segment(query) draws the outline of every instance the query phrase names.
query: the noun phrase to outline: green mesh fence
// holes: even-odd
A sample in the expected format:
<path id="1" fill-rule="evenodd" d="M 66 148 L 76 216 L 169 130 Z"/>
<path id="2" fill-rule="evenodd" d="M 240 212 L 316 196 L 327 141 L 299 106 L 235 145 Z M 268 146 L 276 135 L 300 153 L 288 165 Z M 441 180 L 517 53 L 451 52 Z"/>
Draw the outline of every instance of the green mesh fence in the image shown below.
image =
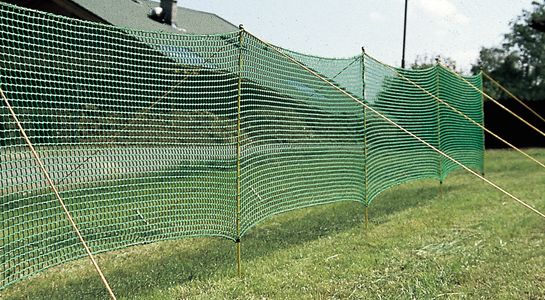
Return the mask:
<path id="1" fill-rule="evenodd" d="M 365 59 L 365 101 L 372 107 L 390 119 L 463 164 L 484 173 L 484 139 L 482 129 L 475 125 L 453 110 L 435 99 L 431 94 L 483 125 L 482 99 L 481 94 L 448 70 L 438 66 L 423 70 L 411 70 L 393 69 L 373 59 Z M 368 112 L 366 116 L 366 140 L 367 174 L 366 179 L 368 204 L 381 192 L 394 185 L 422 178 L 436 178 L 442 182 L 448 174 L 459 166 L 393 126 L 375 114 Z M 477 87 L 482 87 L 481 76 L 464 77 Z M 422 88 L 430 93 L 423 92 Z"/>
<path id="2" fill-rule="evenodd" d="M 296 208 L 343 200 L 363 201 L 363 179 L 364 167 L 363 146 L 363 111 L 361 106 L 330 86 L 325 85 L 323 81 L 250 36 L 245 36 L 243 43 L 243 60 L 242 73 L 244 80 L 242 87 L 242 149 L 243 157 L 241 171 L 242 195 L 242 234 L 259 221 L 273 214 Z M 309 66 L 318 65 L 334 75 L 350 65 L 343 75 L 350 77 L 359 83 L 360 99 L 362 87 L 362 72 L 359 58 L 344 60 L 328 60 L 305 56 L 305 61 Z"/>
<path id="3" fill-rule="evenodd" d="M 460 114 L 443 105 L 440 108 L 440 146 L 442 151 L 448 155 L 459 160 L 466 166 L 471 167 L 484 173 L 484 141 L 483 130 L 467 121 L 461 119 Z M 442 67 L 438 67 L 437 72 L 439 79 L 439 89 L 438 93 L 439 97 L 464 114 L 480 124 L 484 126 L 484 119 L 482 95 L 478 93 L 454 74 Z M 442 156 L 441 159 L 441 165 L 443 170 L 441 174 L 441 179 L 445 178 L 447 174 L 453 170 L 459 168 L 456 164 Z M 482 90 L 482 76 L 475 76 L 473 77 L 465 77 L 470 83 Z M 460 140 L 459 136 L 466 136 Z"/>
<path id="4" fill-rule="evenodd" d="M 447 70 L 437 67 L 419 71 L 392 69 L 363 54 L 349 59 L 328 59 L 304 55 L 264 44 L 245 31 L 206 36 L 137 31 L 70 19 L 0 4 L 0 84 L 94 254 L 95 253 L 162 240 L 201 236 L 216 236 L 237 240 L 258 222 L 274 214 L 294 209 L 338 201 L 355 201 L 368 205 L 383 191 L 394 185 L 421 178 L 443 179 L 457 166 L 385 121 L 343 93 L 286 58 L 281 51 L 312 69 L 342 90 L 367 104 L 459 161 L 483 172 L 483 131 L 399 76 L 399 72 L 482 124 L 482 101 L 480 95 Z M 84 256 L 84 251 L 25 143 L 5 104 L 0 109 L 0 191 L 2 231 L 0 240 L 1 288 L 50 267 Z M 479 76 L 466 78 L 481 87 Z"/>

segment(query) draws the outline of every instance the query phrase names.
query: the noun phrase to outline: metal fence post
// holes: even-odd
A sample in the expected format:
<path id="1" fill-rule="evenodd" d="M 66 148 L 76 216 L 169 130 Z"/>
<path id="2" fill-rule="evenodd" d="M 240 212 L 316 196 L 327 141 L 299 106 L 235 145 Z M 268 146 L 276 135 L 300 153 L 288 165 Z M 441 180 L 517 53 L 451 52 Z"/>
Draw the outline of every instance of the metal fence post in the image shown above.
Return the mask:
<path id="1" fill-rule="evenodd" d="M 241 275 L 241 231 L 241 162 L 241 102 L 242 74 L 243 60 L 242 55 L 243 41 L 243 37 L 244 29 L 242 23 L 239 27 L 239 47 L 238 70 L 238 84 L 237 107 L 237 177 L 236 208 L 236 250 L 237 272 L 240 277 Z"/>
<path id="2" fill-rule="evenodd" d="M 368 199 L 368 160 L 367 131 L 367 110 L 365 106 L 363 106 L 363 123 L 364 147 L 363 151 L 364 157 L 364 194 L 365 216 L 365 228 L 368 229 L 368 208 L 369 204 Z M 362 49 L 361 63 L 362 69 L 362 100 L 365 101 L 365 50 L 363 46 Z"/>
<path id="3" fill-rule="evenodd" d="M 439 150 L 443 151 L 441 140 L 441 104 L 436 100 L 437 108 L 437 146 Z M 438 57 L 436 58 L 435 73 L 435 78 L 436 96 L 441 100 L 440 91 L 440 58 Z M 438 169 L 439 185 L 439 189 L 440 197 L 443 198 L 443 156 L 439 154 L 438 159 Z"/>

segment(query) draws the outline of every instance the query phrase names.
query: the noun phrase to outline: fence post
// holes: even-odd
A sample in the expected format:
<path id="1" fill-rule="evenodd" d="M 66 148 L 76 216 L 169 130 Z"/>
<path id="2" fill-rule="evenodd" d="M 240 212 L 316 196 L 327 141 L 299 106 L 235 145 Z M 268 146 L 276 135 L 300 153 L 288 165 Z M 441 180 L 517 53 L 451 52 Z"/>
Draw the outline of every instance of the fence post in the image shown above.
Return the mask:
<path id="1" fill-rule="evenodd" d="M 6 276 L 8 268 L 6 264 L 6 259 L 5 255 L 6 251 L 6 232 L 2 229 L 4 231 L 2 234 L 2 246 L 0 250 L 1 252 L 1 266 L 0 271 L 2 272 L 0 282 L 0 289 L 3 289 L 7 283 Z M 0 107 L 0 148 L 7 144 L 7 111 L 2 103 Z M 4 207 L 3 203 L 0 203 L 0 221 L 3 227 L 4 228 L 9 227 L 5 224 L 4 211 Z M 2 82 L 0 80 L 0 86 L 2 86 Z"/>
<path id="2" fill-rule="evenodd" d="M 243 37 L 244 29 L 242 23 L 239 26 L 239 46 L 238 69 L 237 115 L 237 175 L 236 210 L 236 250 L 237 272 L 240 277 L 242 273 L 241 270 L 241 208 L 241 97 L 242 77 L 243 57 L 242 59 Z"/>
<path id="3" fill-rule="evenodd" d="M 7 284 L 7 278 L 8 268 L 6 260 L 6 254 L 5 256 L 6 250 L 6 233 L 4 229 L 2 229 L 3 233 L 2 236 L 1 257 L 1 267 L 0 269 L 2 273 L 0 279 L 0 289 L 3 289 Z M 7 227 L 5 223 L 4 212 L 4 207 L 3 203 L 0 203 L 0 209 L 1 207 L 0 216 L 0 220 L 3 227 L 3 228 Z"/>
<path id="4" fill-rule="evenodd" d="M 441 103 L 438 101 L 436 101 L 437 107 L 437 146 L 439 150 L 443 151 L 441 140 Z M 439 189 L 440 197 L 443 198 L 443 156 L 439 154 L 438 157 L 438 169 L 439 185 Z M 436 56 L 435 74 L 435 78 L 436 94 L 437 98 L 441 99 L 440 94 L 440 58 Z"/>
<path id="5" fill-rule="evenodd" d="M 481 88 L 483 92 L 481 95 L 481 115 L 482 121 L 481 125 L 485 125 L 484 103 L 485 100 L 484 93 L 483 70 L 481 66 L 480 70 L 481 86 Z M 485 141 L 485 131 L 481 129 L 482 133 L 482 137 L 481 166 L 481 174 L 484 178 L 485 174 L 485 152 L 486 148 Z"/>
<path id="6" fill-rule="evenodd" d="M 367 110 L 365 106 L 363 106 L 363 125 L 364 145 L 363 149 L 364 159 L 364 190 L 365 222 L 365 229 L 369 228 L 368 227 L 368 208 L 369 204 L 368 199 L 368 162 L 367 155 L 368 157 L 367 138 Z M 362 77 L 362 101 L 365 101 L 365 49 L 366 48 L 362 47 L 361 61 Z"/>

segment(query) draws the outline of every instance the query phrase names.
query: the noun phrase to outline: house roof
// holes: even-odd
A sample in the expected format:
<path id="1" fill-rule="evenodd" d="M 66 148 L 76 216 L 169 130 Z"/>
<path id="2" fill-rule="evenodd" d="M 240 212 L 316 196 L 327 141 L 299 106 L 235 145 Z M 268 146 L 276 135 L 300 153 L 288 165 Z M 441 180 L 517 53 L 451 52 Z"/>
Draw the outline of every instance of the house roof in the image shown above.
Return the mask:
<path id="1" fill-rule="evenodd" d="M 150 31 L 160 31 L 175 32 L 178 31 L 167 24 L 158 22 L 148 18 L 148 14 L 151 8 L 159 5 L 159 3 L 147 0 L 69 0 L 84 9 L 96 15 L 104 21 L 113 25 L 135 29 Z M 237 31 L 238 27 L 218 16 L 216 14 L 179 7 L 177 15 L 177 23 L 179 28 L 185 29 L 187 34 L 213 34 Z"/>

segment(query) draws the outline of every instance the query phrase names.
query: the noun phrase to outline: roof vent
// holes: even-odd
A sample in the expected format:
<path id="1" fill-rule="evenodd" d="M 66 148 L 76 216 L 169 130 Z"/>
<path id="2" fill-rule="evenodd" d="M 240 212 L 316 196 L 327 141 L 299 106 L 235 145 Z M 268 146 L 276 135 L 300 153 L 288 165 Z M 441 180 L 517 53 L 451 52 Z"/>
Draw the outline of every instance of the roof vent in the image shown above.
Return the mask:
<path id="1" fill-rule="evenodd" d="M 177 0 L 161 0 L 159 7 L 153 7 L 149 13 L 149 17 L 157 21 L 166 23 L 170 25 L 175 28 L 177 28 L 176 19 L 177 21 Z"/>

